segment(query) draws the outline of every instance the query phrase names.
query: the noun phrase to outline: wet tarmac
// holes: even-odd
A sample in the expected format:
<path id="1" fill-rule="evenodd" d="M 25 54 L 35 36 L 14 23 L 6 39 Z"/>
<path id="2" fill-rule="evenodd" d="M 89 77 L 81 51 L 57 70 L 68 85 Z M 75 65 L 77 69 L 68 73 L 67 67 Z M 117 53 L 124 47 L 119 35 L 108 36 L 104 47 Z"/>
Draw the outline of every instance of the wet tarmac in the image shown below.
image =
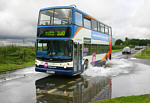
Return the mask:
<path id="1" fill-rule="evenodd" d="M 112 98 L 117 97 L 124 96 L 137 95 L 146 94 L 150 94 L 150 79 L 149 81 L 150 75 L 150 60 L 148 59 L 142 59 L 136 58 L 132 55 L 125 55 L 129 57 L 124 57 L 127 58 L 128 62 L 132 63 L 132 66 L 127 68 L 133 70 L 126 75 L 121 75 L 113 77 L 112 78 Z M 132 52 L 136 52 L 138 51 L 134 51 Z"/>
<path id="2" fill-rule="evenodd" d="M 87 103 L 90 101 L 94 101 L 104 99 L 111 98 L 111 79 L 106 77 L 94 77 L 78 76 L 74 77 L 62 76 L 55 76 L 49 75 L 42 73 L 38 73 L 33 71 L 34 67 L 30 67 L 32 68 L 27 68 L 23 70 L 20 70 L 14 73 L 4 81 L 4 80 L 0 82 L 0 103 L 49 103 Z M 17 76 L 18 74 L 18 78 L 16 78 Z M 15 78 L 12 77 L 15 76 Z"/>
<path id="3" fill-rule="evenodd" d="M 140 59 L 135 58 L 134 55 L 137 51 L 132 50 L 132 54 L 130 55 L 123 55 L 119 52 L 113 53 L 113 57 L 112 61 L 109 62 L 110 66 L 111 67 L 102 67 L 98 68 L 89 67 L 89 71 L 87 71 L 80 76 L 73 77 L 63 76 L 54 76 L 43 73 L 39 73 L 34 71 L 34 67 L 27 68 L 19 70 L 13 73 L 0 75 L 0 103 L 61 103 L 87 103 L 93 101 L 104 99 L 117 97 L 122 96 L 142 94 L 150 94 L 150 83 L 149 79 L 150 69 L 150 60 L 146 60 Z M 97 71 L 99 70 L 100 72 Z M 99 75 L 94 75 L 97 74 Z"/>
<path id="4" fill-rule="evenodd" d="M 36 81 L 36 94 L 37 102 L 40 103 L 77 103 L 87 103 L 91 101 L 99 100 L 104 99 L 111 98 L 111 88 L 110 90 L 111 84 L 111 79 L 104 77 L 97 77 L 93 78 L 85 77 L 67 77 L 55 76 L 51 76 L 49 77 L 43 78 Z"/>

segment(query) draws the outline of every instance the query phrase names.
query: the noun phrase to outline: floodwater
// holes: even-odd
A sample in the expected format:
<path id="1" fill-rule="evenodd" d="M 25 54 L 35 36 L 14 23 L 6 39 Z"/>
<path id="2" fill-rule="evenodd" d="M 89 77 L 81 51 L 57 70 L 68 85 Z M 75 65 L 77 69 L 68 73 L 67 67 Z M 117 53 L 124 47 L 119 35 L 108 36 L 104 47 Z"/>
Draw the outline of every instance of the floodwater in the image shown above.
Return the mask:
<path id="1" fill-rule="evenodd" d="M 150 60 L 146 59 L 139 59 L 135 58 L 130 55 L 126 55 L 116 54 L 111 61 L 108 62 L 108 66 L 104 67 L 95 67 L 89 66 L 89 69 L 84 72 L 83 75 L 92 76 L 92 77 L 99 76 L 103 76 L 111 78 L 112 86 L 112 98 L 116 97 L 125 96 L 135 95 L 146 94 L 150 94 L 150 79 L 149 81 L 150 75 Z"/>
<path id="2" fill-rule="evenodd" d="M 150 60 L 137 59 L 135 58 L 131 55 L 122 55 L 121 52 L 118 52 L 113 54 L 113 58 L 110 62 L 109 60 L 108 63 L 105 67 L 92 67 L 90 64 L 88 69 L 80 76 L 73 77 L 63 76 L 54 76 L 43 73 L 39 73 L 34 71 L 34 67 L 31 67 L 18 70 L 15 72 L 8 74 L 6 74 L 0 75 L 0 102 L 3 103 L 59 103 L 87 103 L 93 101 L 112 98 L 116 97 L 133 95 L 144 94 L 150 94 L 150 82 L 149 78 L 150 74 Z"/>
<path id="3" fill-rule="evenodd" d="M 83 76 L 70 77 L 66 76 L 54 76 L 43 73 L 39 73 L 34 71 L 34 67 L 29 67 L 31 68 L 25 68 L 12 73 L 11 74 L 1 75 L 1 77 L 5 76 L 5 79 L 1 78 L 0 85 L 0 99 L 1 103 L 51 103 L 87 103 L 91 101 L 95 101 L 98 100 L 111 98 L 111 79 L 107 77 L 92 77 L 83 75 Z"/>
<path id="4" fill-rule="evenodd" d="M 54 76 L 50 76 L 52 77 L 48 77 L 40 79 L 36 81 L 36 94 L 37 102 L 40 103 L 77 103 L 87 103 L 91 101 L 95 101 L 98 100 L 111 98 L 111 90 L 110 88 L 111 84 L 111 79 L 104 77 L 95 78 L 83 77 L 84 76 L 78 77 L 68 77 Z"/>

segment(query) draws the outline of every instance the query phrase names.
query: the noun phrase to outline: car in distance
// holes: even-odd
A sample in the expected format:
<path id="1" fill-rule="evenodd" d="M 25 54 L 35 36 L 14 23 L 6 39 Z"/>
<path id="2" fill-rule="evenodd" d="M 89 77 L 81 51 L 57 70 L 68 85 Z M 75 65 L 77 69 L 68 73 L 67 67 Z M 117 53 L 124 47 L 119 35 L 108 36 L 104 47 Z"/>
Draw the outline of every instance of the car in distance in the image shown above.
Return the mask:
<path id="1" fill-rule="evenodd" d="M 135 50 L 139 50 L 144 48 L 141 46 L 135 46 Z"/>
<path id="2" fill-rule="evenodd" d="M 124 47 L 122 51 L 122 54 L 131 54 L 131 50 L 130 47 Z"/>

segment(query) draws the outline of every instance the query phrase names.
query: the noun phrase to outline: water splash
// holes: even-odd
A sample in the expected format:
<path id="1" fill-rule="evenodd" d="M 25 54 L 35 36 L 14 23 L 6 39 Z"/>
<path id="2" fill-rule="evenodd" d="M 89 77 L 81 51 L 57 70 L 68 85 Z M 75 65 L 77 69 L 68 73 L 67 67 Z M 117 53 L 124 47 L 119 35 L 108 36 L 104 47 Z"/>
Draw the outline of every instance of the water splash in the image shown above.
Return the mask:
<path id="1" fill-rule="evenodd" d="M 135 66 L 135 63 L 131 61 L 130 61 L 127 59 L 112 59 L 112 60 L 108 62 L 108 65 L 110 66 L 106 67 L 94 67 L 91 65 L 90 64 L 88 68 L 83 74 L 83 75 L 92 76 L 105 76 L 109 77 L 116 76 L 122 74 L 126 74 L 132 72 Z"/>

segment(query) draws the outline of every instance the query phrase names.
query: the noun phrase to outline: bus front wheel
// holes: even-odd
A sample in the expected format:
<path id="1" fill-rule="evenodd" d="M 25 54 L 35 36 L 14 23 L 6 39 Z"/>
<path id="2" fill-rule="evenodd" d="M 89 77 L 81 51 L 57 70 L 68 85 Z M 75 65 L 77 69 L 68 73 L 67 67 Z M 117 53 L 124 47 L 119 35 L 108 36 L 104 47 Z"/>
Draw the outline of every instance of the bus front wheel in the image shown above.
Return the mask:
<path id="1" fill-rule="evenodd" d="M 88 60 L 86 60 L 84 64 L 84 69 L 85 71 L 88 67 Z"/>

